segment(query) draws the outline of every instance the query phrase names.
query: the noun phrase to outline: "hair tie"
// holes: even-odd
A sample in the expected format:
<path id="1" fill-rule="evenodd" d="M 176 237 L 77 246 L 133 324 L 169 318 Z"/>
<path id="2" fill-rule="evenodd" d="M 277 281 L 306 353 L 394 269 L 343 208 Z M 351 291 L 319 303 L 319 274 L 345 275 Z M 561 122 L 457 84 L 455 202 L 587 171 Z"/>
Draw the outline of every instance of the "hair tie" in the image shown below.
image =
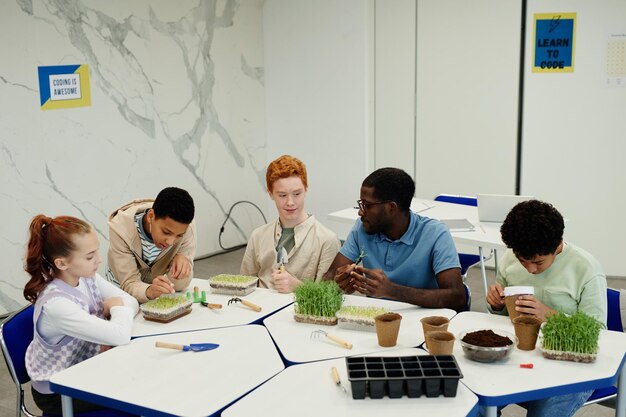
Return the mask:
<path id="1" fill-rule="evenodd" d="M 47 217 L 42 224 L 42 229 L 44 229 L 44 228 L 52 223 L 53 219 L 52 219 L 48 217 Z"/>

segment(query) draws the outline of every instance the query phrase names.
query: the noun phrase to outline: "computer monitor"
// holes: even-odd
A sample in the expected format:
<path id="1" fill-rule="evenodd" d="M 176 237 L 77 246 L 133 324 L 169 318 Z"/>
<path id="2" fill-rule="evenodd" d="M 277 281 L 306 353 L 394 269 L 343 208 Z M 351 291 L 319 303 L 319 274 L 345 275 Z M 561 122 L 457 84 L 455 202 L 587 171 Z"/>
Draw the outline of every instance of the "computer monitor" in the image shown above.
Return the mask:
<path id="1" fill-rule="evenodd" d="M 522 195 L 509 195 L 487 194 L 478 194 L 477 199 L 477 206 L 479 221 L 484 222 L 497 222 L 502 223 L 511 209 L 520 202 L 534 199 L 534 196 Z"/>

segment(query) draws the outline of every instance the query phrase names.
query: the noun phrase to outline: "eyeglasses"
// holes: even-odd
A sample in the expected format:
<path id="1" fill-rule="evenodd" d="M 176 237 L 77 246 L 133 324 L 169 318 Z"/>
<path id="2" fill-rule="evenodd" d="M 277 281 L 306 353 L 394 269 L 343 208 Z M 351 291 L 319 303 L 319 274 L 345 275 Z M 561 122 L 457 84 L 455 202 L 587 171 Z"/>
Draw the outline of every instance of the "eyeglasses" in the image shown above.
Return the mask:
<path id="1" fill-rule="evenodd" d="M 360 199 L 357 202 L 358 207 L 354 207 L 354 209 L 359 209 L 364 212 L 370 207 L 376 205 L 378 205 L 388 203 L 394 201 L 392 200 L 387 200 L 376 202 L 366 202 Z"/>

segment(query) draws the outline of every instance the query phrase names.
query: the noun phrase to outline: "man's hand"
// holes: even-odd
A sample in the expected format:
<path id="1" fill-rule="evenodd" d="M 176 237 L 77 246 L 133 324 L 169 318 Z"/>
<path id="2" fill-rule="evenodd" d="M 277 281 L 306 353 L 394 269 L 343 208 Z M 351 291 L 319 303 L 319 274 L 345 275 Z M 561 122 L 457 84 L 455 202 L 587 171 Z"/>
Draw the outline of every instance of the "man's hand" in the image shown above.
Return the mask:
<path id="1" fill-rule="evenodd" d="M 301 283 L 301 281 L 294 277 L 287 271 L 282 271 L 279 269 L 272 273 L 272 277 L 274 284 L 276 290 L 281 293 L 292 293 Z"/>
<path id="2" fill-rule="evenodd" d="M 363 294 L 368 296 L 379 297 L 394 298 L 393 293 L 393 284 L 381 269 L 370 269 L 360 266 L 356 266 L 354 271 L 350 274 L 354 281 L 353 285 L 355 290 L 357 290 Z"/>
<path id="3" fill-rule="evenodd" d="M 106 319 L 110 318 L 110 309 L 114 306 L 122 306 L 124 305 L 122 297 L 116 296 L 115 297 L 111 297 L 104 300 L 103 303 L 103 314 Z"/>
<path id="4" fill-rule="evenodd" d="M 489 287 L 487 295 L 487 301 L 488 303 L 494 311 L 501 311 L 504 307 L 505 303 L 504 302 L 504 289 L 499 283 L 495 283 Z"/>
<path id="5" fill-rule="evenodd" d="M 351 294 L 355 291 L 354 283 L 354 279 L 350 275 L 354 270 L 357 266 L 354 264 L 349 264 L 338 267 L 335 272 L 334 280 L 338 285 L 344 293 Z"/>
<path id="6" fill-rule="evenodd" d="M 175 292 L 174 286 L 170 281 L 165 275 L 160 275 L 155 278 L 152 282 L 150 286 L 146 290 L 146 297 L 149 299 L 154 299 L 158 297 L 163 294 L 171 294 Z"/>
<path id="7" fill-rule="evenodd" d="M 173 259 L 170 266 L 170 277 L 174 279 L 183 279 L 189 277 L 192 271 L 192 266 L 190 262 L 187 257 L 181 254 L 177 254 Z"/>
<path id="8" fill-rule="evenodd" d="M 541 302 L 532 295 L 520 295 L 516 301 L 516 310 L 521 313 L 530 314 L 535 316 L 539 318 L 540 320 L 545 321 L 546 317 L 557 312 L 556 310 L 552 309 Z"/>

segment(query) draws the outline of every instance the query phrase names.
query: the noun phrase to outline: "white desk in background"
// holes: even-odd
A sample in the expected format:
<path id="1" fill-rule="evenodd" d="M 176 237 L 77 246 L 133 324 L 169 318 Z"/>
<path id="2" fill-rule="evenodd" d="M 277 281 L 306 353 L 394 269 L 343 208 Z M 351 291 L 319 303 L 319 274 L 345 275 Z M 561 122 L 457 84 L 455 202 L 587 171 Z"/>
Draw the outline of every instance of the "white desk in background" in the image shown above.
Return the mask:
<path id="1" fill-rule="evenodd" d="M 501 240 L 500 229 L 501 223 L 479 222 L 477 207 L 422 199 L 412 199 L 411 210 L 423 216 L 439 220 L 446 219 L 466 219 L 475 226 L 473 231 L 450 232 L 455 243 L 469 245 L 478 247 L 481 265 L 485 295 L 488 288 L 484 260 L 484 249 L 494 250 L 503 250 L 507 248 Z M 341 240 L 345 240 L 348 234 L 358 217 L 358 209 L 349 208 L 327 214 L 328 221 L 327 226 L 336 233 Z"/>
<path id="2" fill-rule="evenodd" d="M 451 309 L 427 309 L 414 306 L 410 304 L 386 300 L 353 295 L 346 295 L 343 305 L 373 306 L 386 308 L 391 311 L 401 314 L 402 318 L 397 346 L 393 348 L 379 347 L 375 331 L 362 331 L 342 328 L 338 326 L 327 326 L 295 322 L 294 317 L 294 306 L 290 306 L 263 320 L 265 325 L 285 359 L 292 363 L 299 363 L 364 354 L 402 348 L 416 347 L 424 343 L 424 338 L 420 318 L 436 315 L 450 318 L 457 314 Z M 311 338 L 311 333 L 319 329 L 345 340 L 353 344 L 353 349 L 347 349 L 324 337 L 316 338 Z"/>
<path id="3" fill-rule="evenodd" d="M 52 390 L 63 395 L 64 417 L 72 417 L 70 396 L 142 416 L 182 416 L 191 417 L 212 415 L 284 369 L 283 363 L 266 329 L 258 324 L 133 339 L 129 345 L 116 347 L 54 375 L 51 379 Z M 153 347 L 156 340 L 181 344 L 216 342 L 220 346 L 214 350 L 202 352 L 187 352 Z"/>
<path id="4" fill-rule="evenodd" d="M 537 347 L 532 351 L 523 351 L 516 348 L 506 361 L 491 363 L 479 363 L 466 358 L 457 340 L 453 353 L 464 377 L 461 381 L 479 397 L 479 404 L 487 408 L 487 416 L 495 417 L 498 406 L 545 398 L 609 386 L 619 379 L 616 416 L 624 417 L 626 413 L 626 378 L 622 372 L 626 356 L 626 333 L 602 330 L 599 339 L 599 349 L 596 362 L 588 364 L 546 359 L 541 354 L 541 342 L 537 341 Z M 475 329 L 499 329 L 515 333 L 509 317 L 477 312 L 461 312 L 451 320 L 448 330 L 458 336 L 463 331 Z M 534 369 L 525 369 L 514 366 L 521 363 L 533 363 Z"/>
<path id="5" fill-rule="evenodd" d="M 351 386 L 346 370 L 345 359 L 341 358 L 291 366 L 223 411 L 222 417 L 247 417 L 255 415 L 281 417 L 328 416 L 341 416 L 378 417 L 382 414 L 400 417 L 421 415 L 426 416 L 445 415 L 449 417 L 473 416 L 478 412 L 477 397 L 466 387 L 459 382 L 456 397 L 447 397 L 442 396 L 429 398 L 423 395 L 417 398 L 409 398 L 405 395 L 401 398 L 391 398 L 352 400 Z M 422 349 L 408 348 L 372 354 L 366 356 L 410 356 L 427 354 Z M 341 384 L 346 388 L 347 394 L 336 386 L 331 376 L 331 366 L 336 367 L 340 376 Z"/>
<path id="6" fill-rule="evenodd" d="M 221 294 L 214 294 L 210 292 L 208 280 L 193 278 L 189 288 L 181 293 L 189 291 L 193 293 L 194 286 L 198 286 L 200 291 L 206 291 L 207 301 L 211 303 L 222 304 L 222 309 L 210 309 L 198 303 L 194 303 L 190 314 L 177 319 L 169 323 L 162 323 L 145 320 L 140 311 L 134 320 L 132 338 L 147 336 L 224 327 L 247 324 L 259 321 L 293 302 L 293 294 L 282 294 L 270 289 L 258 288 L 248 295 L 239 297 L 250 301 L 262 307 L 262 312 L 256 312 L 239 303 L 232 303 L 228 306 L 228 301 L 234 296 Z"/>

